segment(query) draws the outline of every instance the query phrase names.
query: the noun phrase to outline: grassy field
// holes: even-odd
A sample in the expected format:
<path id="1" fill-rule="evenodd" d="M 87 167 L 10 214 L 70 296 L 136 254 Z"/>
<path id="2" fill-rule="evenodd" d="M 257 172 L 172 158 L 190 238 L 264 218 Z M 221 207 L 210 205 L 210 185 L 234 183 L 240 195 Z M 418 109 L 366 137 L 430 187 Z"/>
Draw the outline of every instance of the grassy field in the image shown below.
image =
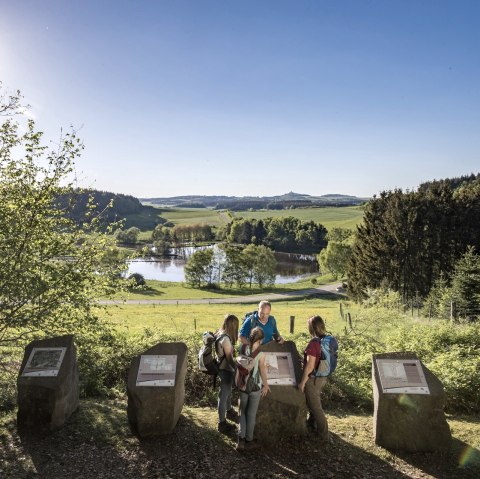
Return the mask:
<path id="1" fill-rule="evenodd" d="M 206 224 L 217 227 L 224 225 L 228 222 L 228 217 L 222 212 L 206 208 L 160 208 L 159 210 L 161 216 L 176 225 L 199 224 Z"/>
<path id="2" fill-rule="evenodd" d="M 150 304 L 135 304 L 113 305 L 107 308 L 103 315 L 112 321 L 118 330 L 130 333 L 139 333 L 147 329 L 158 329 L 165 333 L 172 333 L 181 334 L 216 329 L 220 326 L 226 313 L 234 314 L 241 320 L 246 313 L 256 309 L 257 302 L 251 304 L 240 303 L 224 304 L 180 304 L 176 305 Z M 312 315 L 319 314 L 326 320 L 328 328 L 337 334 L 343 325 L 340 315 L 340 304 L 341 300 L 333 298 L 321 299 L 316 298 L 297 301 L 288 301 L 272 302 L 272 313 L 276 318 L 278 327 L 283 336 L 289 339 L 290 316 L 295 316 L 295 332 L 301 332 L 306 330 L 306 319 Z"/>
<path id="3" fill-rule="evenodd" d="M 363 215 L 363 207 L 359 206 L 351 207 L 339 207 L 309 208 L 282 210 L 243 211 L 235 212 L 218 211 L 206 208 L 158 208 L 158 215 L 166 219 L 170 222 L 176 225 L 199 224 L 207 224 L 214 227 L 219 227 L 228 223 L 231 219 L 230 215 L 238 217 L 261 219 L 269 217 L 283 217 L 292 216 L 304 221 L 314 221 L 322 224 L 328 229 L 335 227 L 348 228 L 352 229 L 362 221 Z"/>
<path id="4" fill-rule="evenodd" d="M 323 224 L 328 229 L 337 227 L 353 229 L 356 225 L 360 224 L 363 218 L 363 207 L 359 206 L 351 207 L 336 207 L 314 208 L 308 208 L 285 210 L 245 211 L 236 212 L 233 214 L 237 217 L 264 219 L 268 217 L 281 217 L 292 216 L 303 221 L 312 221 Z"/>

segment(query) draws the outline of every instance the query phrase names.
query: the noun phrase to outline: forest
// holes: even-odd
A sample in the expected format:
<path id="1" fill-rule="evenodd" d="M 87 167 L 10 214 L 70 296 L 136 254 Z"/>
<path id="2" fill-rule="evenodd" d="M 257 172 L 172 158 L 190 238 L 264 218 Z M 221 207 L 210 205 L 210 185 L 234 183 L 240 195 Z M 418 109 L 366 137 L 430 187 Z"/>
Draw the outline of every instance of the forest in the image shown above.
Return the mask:
<path id="1" fill-rule="evenodd" d="M 404 301 L 427 298 L 442 286 L 449 287 L 454 283 L 455 277 L 469 278 L 461 288 L 473 288 L 472 301 L 478 304 L 480 284 L 475 288 L 480 276 L 478 255 L 480 244 L 480 175 L 473 175 L 424 183 L 415 191 L 385 191 L 370 201 L 365 208 L 363 224 L 358 227 L 352 249 L 352 254 L 348 269 L 349 293 L 356 300 L 364 299 L 368 294 L 368 290 L 380 288 L 398 292 Z M 462 267 L 465 274 L 459 274 Z"/>

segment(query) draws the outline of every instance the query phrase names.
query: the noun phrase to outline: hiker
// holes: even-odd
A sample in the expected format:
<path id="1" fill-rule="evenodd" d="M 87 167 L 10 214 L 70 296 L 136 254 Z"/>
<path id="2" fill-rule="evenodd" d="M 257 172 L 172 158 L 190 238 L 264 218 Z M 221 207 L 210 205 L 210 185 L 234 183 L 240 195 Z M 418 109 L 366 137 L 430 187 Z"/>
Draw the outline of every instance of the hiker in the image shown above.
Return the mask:
<path id="1" fill-rule="evenodd" d="M 274 339 L 280 344 L 284 344 L 284 340 L 279 334 L 274 316 L 270 316 L 271 309 L 271 305 L 269 301 L 263 300 L 258 304 L 258 310 L 246 315 L 245 319 L 240 330 L 240 341 L 244 344 L 248 344 L 248 338 L 252 329 L 256 327 L 260 327 L 264 334 L 264 336 L 262 344 L 266 344 Z"/>
<path id="2" fill-rule="evenodd" d="M 322 377 L 314 376 L 319 367 L 321 356 L 321 346 L 319 340 L 327 334 L 324 320 L 319 316 L 312 316 L 307 321 L 308 330 L 312 338 L 304 351 L 303 374 L 302 379 L 298 387 L 301 391 L 305 393 L 307 405 L 310 413 L 307 424 L 311 431 L 315 431 L 316 427 L 316 434 L 323 440 L 328 441 L 328 423 L 321 404 L 321 392 L 327 381 L 327 377 Z"/>
<path id="3" fill-rule="evenodd" d="M 227 418 L 236 423 L 238 422 L 238 416 L 231 403 L 232 395 L 232 388 L 235 371 L 235 364 L 233 356 L 234 346 L 238 335 L 239 321 L 235 315 L 231 314 L 226 314 L 224 320 L 223 325 L 215 333 L 216 340 L 215 345 L 217 356 L 220 361 L 218 376 L 220 377 L 220 386 L 218 398 L 218 414 L 219 418 L 218 427 L 218 431 L 222 433 L 227 433 L 235 431 L 237 426 L 227 423 Z"/>
<path id="4" fill-rule="evenodd" d="M 239 392 L 240 398 L 240 411 L 239 428 L 237 450 L 254 448 L 253 437 L 257 412 L 261 396 L 265 397 L 270 391 L 267 381 L 267 375 L 264 354 L 258 350 L 264 337 L 263 330 L 259 327 L 255 327 L 250 332 L 248 344 L 240 346 L 240 352 L 255 358 L 255 364 L 252 370 L 252 378 L 257 385 L 259 389 L 256 391 L 248 393 L 241 391 Z"/>

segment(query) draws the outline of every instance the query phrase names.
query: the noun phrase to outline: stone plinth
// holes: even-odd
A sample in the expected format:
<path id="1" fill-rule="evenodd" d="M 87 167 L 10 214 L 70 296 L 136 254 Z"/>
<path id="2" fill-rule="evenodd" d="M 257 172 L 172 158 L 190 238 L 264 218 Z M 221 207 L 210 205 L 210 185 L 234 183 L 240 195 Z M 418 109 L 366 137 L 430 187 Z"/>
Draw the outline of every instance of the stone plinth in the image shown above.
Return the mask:
<path id="1" fill-rule="evenodd" d="M 297 385 L 270 385 L 271 392 L 265 397 L 261 398 L 256 420 L 255 435 L 261 442 L 274 442 L 280 437 L 286 437 L 294 435 L 305 435 L 307 432 L 306 427 L 307 409 L 305 397 L 304 393 L 298 390 Z M 273 341 L 261 347 L 263 352 L 291 353 L 295 380 L 296 384 L 300 383 L 302 376 L 301 358 L 293 341 L 287 341 L 282 345 Z"/>
<path id="2" fill-rule="evenodd" d="M 17 381 L 18 396 L 17 397 L 18 405 L 17 422 L 18 426 L 28 428 L 47 427 L 52 430 L 62 427 L 69 416 L 77 409 L 79 401 L 79 378 L 75 347 L 72 334 L 48 339 L 32 341 L 26 348 Z"/>
<path id="3" fill-rule="evenodd" d="M 132 430 L 141 437 L 145 437 L 168 434 L 174 430 L 180 416 L 184 402 L 185 394 L 185 379 L 187 367 L 187 345 L 180 343 L 159 343 L 133 359 L 129 372 L 127 389 L 128 397 L 128 417 Z M 155 370 L 160 373 L 155 376 Z M 174 371 L 171 370 L 174 364 Z M 170 384 L 174 381 L 174 385 Z"/>
<path id="4" fill-rule="evenodd" d="M 428 394 L 413 394 L 401 390 L 397 393 L 385 393 L 381 381 L 381 373 L 377 365 L 377 359 L 390 360 L 409 360 L 418 361 L 418 357 L 414 353 L 408 352 L 393 352 L 395 353 L 374 354 L 372 368 L 372 382 L 374 398 L 374 436 L 376 444 L 389 449 L 413 452 L 424 452 L 448 450 L 451 442 L 451 433 L 444 414 L 445 396 L 443 386 L 440 380 L 419 361 L 419 365 L 429 392 Z M 384 378 L 384 383 L 388 382 Z"/>

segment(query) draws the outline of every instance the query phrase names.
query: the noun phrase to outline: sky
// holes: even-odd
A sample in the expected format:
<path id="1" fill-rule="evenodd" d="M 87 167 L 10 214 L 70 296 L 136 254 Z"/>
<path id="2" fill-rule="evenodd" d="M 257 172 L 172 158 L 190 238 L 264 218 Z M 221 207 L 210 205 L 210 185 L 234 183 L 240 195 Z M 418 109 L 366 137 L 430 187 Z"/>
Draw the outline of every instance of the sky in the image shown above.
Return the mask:
<path id="1" fill-rule="evenodd" d="M 142 198 L 192 195 L 273 196 L 292 191 L 315 196 L 336 193 L 368 197 L 393 188 L 414 189 L 422 182 L 480 172 L 480 2 L 474 0 L 89 0 L 0 0 L 0 81 L 10 90 L 20 89 L 39 127 L 48 139 L 57 140 L 62 129 L 76 128 L 86 147 L 76 166 L 80 185 Z"/>

